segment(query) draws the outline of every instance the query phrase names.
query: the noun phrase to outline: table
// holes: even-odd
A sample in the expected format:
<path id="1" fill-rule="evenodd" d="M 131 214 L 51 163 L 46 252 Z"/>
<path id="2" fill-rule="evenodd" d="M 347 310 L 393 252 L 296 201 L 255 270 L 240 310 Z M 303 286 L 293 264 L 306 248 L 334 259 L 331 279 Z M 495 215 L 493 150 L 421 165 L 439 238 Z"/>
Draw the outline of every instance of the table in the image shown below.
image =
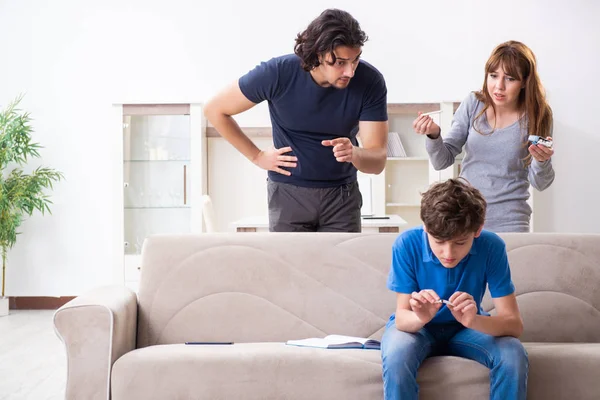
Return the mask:
<path id="1" fill-rule="evenodd" d="M 407 222 L 398 215 L 387 215 L 385 219 L 371 219 L 363 217 L 362 220 L 362 232 L 369 233 L 399 233 L 401 227 L 407 225 Z M 233 222 L 231 225 L 235 228 L 236 232 L 269 232 L 268 216 L 251 216 Z"/>

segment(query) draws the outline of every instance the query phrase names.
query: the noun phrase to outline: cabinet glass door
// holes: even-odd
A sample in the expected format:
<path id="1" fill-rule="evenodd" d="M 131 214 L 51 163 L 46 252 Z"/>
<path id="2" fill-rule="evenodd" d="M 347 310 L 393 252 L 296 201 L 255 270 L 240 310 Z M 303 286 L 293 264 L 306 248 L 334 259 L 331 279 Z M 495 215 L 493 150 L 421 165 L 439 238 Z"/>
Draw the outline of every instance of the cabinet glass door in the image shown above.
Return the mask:
<path id="1" fill-rule="evenodd" d="M 144 238 L 154 234 L 189 233 L 191 217 L 190 198 L 191 165 L 190 144 L 190 115 L 129 115 L 123 114 L 123 142 L 124 158 L 123 162 L 124 180 L 124 247 L 125 255 L 140 255 Z"/>

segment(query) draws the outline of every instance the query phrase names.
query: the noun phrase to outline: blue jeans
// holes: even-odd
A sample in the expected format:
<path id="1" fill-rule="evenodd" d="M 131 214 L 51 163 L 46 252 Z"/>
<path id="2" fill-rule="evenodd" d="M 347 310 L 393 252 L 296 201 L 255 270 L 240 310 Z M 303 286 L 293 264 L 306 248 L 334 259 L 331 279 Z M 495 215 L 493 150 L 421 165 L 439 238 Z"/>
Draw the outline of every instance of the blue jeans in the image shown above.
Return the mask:
<path id="1" fill-rule="evenodd" d="M 476 361 L 490 369 L 490 400 L 515 400 L 526 399 L 527 390 L 528 360 L 527 353 L 519 340 L 513 337 L 495 337 L 464 327 L 458 323 L 430 325 L 415 333 L 399 332 L 393 320 L 388 322 L 382 339 L 381 350 L 383 366 L 384 400 L 403 400 L 418 399 L 417 371 L 424 359 L 431 355 L 449 355 L 461 357 Z"/>

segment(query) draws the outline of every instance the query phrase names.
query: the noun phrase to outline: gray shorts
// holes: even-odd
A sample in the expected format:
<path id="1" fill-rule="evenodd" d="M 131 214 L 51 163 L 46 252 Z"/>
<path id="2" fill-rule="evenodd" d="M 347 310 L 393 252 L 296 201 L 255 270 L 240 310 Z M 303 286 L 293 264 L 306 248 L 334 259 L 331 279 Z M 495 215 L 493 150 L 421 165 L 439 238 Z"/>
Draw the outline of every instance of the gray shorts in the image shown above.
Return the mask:
<path id="1" fill-rule="evenodd" d="M 361 232 L 361 217 L 362 197 L 357 182 L 350 183 L 335 187 L 323 188 L 310 188 L 275 182 L 269 180 L 267 187 L 268 192 L 269 228 L 270 232 Z"/>

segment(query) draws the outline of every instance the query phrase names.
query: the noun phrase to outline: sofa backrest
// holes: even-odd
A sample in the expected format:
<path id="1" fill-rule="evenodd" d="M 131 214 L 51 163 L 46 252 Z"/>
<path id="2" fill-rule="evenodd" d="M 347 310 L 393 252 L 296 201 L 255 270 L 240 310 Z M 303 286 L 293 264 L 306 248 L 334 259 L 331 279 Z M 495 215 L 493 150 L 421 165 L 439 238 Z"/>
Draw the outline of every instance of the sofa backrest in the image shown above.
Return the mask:
<path id="1" fill-rule="evenodd" d="M 397 234 L 291 233 L 215 233 L 217 234 L 152 236 L 145 241 L 142 254 L 142 270 L 139 294 L 138 347 L 193 341 L 263 342 L 324 336 L 332 333 L 381 339 L 385 324 L 395 307 L 395 295 L 385 287 L 391 260 L 391 248 Z M 525 325 L 524 341 L 575 341 L 600 342 L 600 235 L 526 234 L 503 234 L 509 253 L 509 260 Z M 493 312 L 491 299 L 486 295 L 483 307 Z"/>
<path id="2" fill-rule="evenodd" d="M 524 323 L 524 332 L 520 339 L 525 342 L 600 342 L 600 235 L 587 234 L 547 234 L 514 233 L 500 235 L 506 242 L 512 277 L 516 290 L 517 299 Z M 493 313 L 493 305 L 488 291 L 483 303 L 483 308 Z"/>

